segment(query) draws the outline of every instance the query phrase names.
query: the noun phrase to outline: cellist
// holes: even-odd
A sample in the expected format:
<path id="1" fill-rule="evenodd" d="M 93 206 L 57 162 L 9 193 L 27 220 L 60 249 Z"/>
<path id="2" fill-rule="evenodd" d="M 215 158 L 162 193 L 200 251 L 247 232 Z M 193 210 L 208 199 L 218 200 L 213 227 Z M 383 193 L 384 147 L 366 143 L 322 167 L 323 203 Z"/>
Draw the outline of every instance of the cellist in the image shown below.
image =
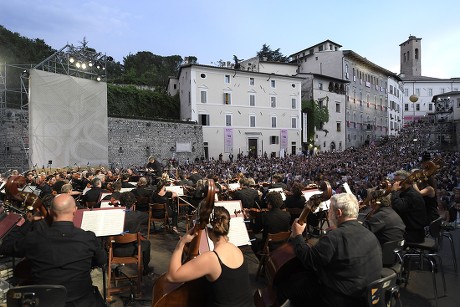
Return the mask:
<path id="1" fill-rule="evenodd" d="M 380 278 L 382 266 L 382 255 L 380 245 L 375 236 L 357 221 L 359 206 L 356 198 L 353 194 L 341 193 L 332 196 L 328 213 L 329 222 L 336 227 L 320 238 L 315 246 L 311 246 L 306 243 L 302 234 L 305 229 L 306 224 L 299 224 L 296 219 L 292 225 L 293 244 L 296 256 L 302 264 L 306 271 L 291 275 L 289 279 L 277 287 L 278 297 L 278 303 L 282 304 L 286 299 L 290 300 L 291 306 L 343 306 L 360 306 L 364 304 L 364 293 L 368 284 Z"/>
<path id="2" fill-rule="evenodd" d="M 207 306 L 252 306 L 252 298 L 249 291 L 250 290 L 248 266 L 246 262 L 243 254 L 239 248 L 229 242 L 228 237 L 230 222 L 230 214 L 224 207 L 216 206 L 211 220 L 211 228 L 208 229 L 208 234 L 214 245 L 214 250 L 202 253 L 197 257 L 183 264 L 181 260 L 185 244 L 191 242 L 196 235 L 193 228 L 190 233 L 185 234 L 179 241 L 171 257 L 171 259 L 166 277 L 169 282 L 187 282 L 205 276 L 209 285 L 207 292 L 208 296 Z"/>

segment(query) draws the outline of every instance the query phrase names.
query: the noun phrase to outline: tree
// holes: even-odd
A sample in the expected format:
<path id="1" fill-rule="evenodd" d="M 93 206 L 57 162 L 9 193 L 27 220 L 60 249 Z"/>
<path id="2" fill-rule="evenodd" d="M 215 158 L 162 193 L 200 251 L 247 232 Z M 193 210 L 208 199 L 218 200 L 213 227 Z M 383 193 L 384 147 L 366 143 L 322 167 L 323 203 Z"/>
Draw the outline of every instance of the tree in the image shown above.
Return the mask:
<path id="1" fill-rule="evenodd" d="M 307 137 L 310 141 L 310 139 L 314 139 L 314 135 L 316 130 L 322 130 L 323 124 L 329 121 L 329 115 L 327 106 L 323 106 L 318 102 L 313 101 L 315 100 L 302 100 L 302 112 L 307 113 Z"/>
<path id="2" fill-rule="evenodd" d="M 257 51 L 257 55 L 260 60 L 264 60 L 272 62 L 287 62 L 287 57 L 283 55 L 280 51 L 280 48 L 276 49 L 277 50 L 272 50 L 269 45 L 265 44 L 263 44 L 262 48 L 258 53 Z"/>

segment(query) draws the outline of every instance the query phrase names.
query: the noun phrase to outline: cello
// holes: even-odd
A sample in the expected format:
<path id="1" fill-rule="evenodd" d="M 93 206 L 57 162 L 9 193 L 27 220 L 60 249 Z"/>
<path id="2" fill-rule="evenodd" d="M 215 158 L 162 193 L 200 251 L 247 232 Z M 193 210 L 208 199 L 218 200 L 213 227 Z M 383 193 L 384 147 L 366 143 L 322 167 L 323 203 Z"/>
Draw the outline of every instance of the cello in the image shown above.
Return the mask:
<path id="1" fill-rule="evenodd" d="M 285 280 L 294 273 L 303 270 L 303 267 L 300 261 L 295 255 L 294 246 L 288 242 L 273 251 L 269 256 L 265 266 L 266 268 L 266 273 L 269 283 L 267 291 L 262 291 L 256 290 L 254 297 L 254 302 L 256 306 L 264 305 L 265 306 L 273 306 L 276 301 L 276 292 L 274 289 L 281 281 Z M 315 194 L 311 196 L 305 205 L 297 221 L 301 226 L 305 223 L 306 219 L 310 212 L 315 211 L 321 202 L 329 200 L 332 194 L 332 189 L 328 181 L 321 182 L 319 189 L 323 192 L 320 194 Z"/>
<path id="2" fill-rule="evenodd" d="M 205 306 L 207 298 L 205 291 L 206 287 L 206 281 L 205 277 L 182 283 L 175 283 L 167 281 L 166 276 L 164 272 L 155 283 L 153 289 L 153 294 L 152 307 L 175 306 Z M 206 232 L 205 230 L 214 207 L 215 192 L 216 188 L 213 179 L 208 179 L 208 188 L 206 197 L 199 206 L 199 217 L 192 230 L 197 234 L 190 243 L 187 250 L 183 255 L 184 263 L 198 256 L 201 251 L 205 250 L 203 239 L 206 240 Z M 209 245 L 206 249 L 209 250 Z"/>

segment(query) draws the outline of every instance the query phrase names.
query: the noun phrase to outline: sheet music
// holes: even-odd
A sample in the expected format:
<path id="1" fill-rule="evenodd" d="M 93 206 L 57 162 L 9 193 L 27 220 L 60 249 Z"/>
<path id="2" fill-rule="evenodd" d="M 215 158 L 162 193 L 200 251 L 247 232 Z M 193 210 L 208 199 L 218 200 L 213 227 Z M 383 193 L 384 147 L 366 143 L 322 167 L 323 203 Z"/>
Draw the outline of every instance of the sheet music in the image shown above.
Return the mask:
<path id="1" fill-rule="evenodd" d="M 222 206 L 226 208 L 229 212 L 231 217 L 236 216 L 235 211 L 237 211 L 237 212 L 242 210 L 242 205 L 241 200 L 232 200 L 230 201 L 219 201 L 215 202 L 214 206 Z M 237 213 L 240 214 L 242 214 L 242 212 Z"/>
<path id="2" fill-rule="evenodd" d="M 229 241 L 236 246 L 249 245 L 251 244 L 249 236 L 244 219 L 242 213 L 236 213 L 240 216 L 235 215 L 235 211 L 242 211 L 242 204 L 240 200 L 233 200 L 231 201 L 223 201 L 215 202 L 215 206 L 220 206 L 224 207 L 229 211 L 231 218 L 230 222 L 229 237 Z"/>
<path id="3" fill-rule="evenodd" d="M 176 192 L 178 196 L 184 196 L 184 191 L 182 186 L 165 186 L 166 191 Z"/>
<path id="4" fill-rule="evenodd" d="M 134 186 L 135 188 L 137 186 L 138 182 L 127 182 L 130 184 Z"/>
<path id="5" fill-rule="evenodd" d="M 272 191 L 279 192 L 281 195 L 284 202 L 286 200 L 286 198 L 285 194 L 282 188 L 272 188 L 267 190 L 269 191 L 267 192 L 274 192 Z"/>
<path id="6" fill-rule="evenodd" d="M 322 194 L 323 192 L 317 189 L 313 189 L 311 190 L 306 190 L 302 191 L 303 195 L 307 202 L 310 198 L 310 197 L 316 194 Z M 317 213 L 324 210 L 328 210 L 329 208 L 330 200 L 326 200 L 328 201 L 321 202 L 319 205 L 313 213 Z"/>
<path id="7" fill-rule="evenodd" d="M 228 187 L 230 191 L 234 191 L 238 189 L 239 187 L 240 189 L 240 184 L 238 183 L 230 183 L 229 182 Z"/>
<path id="8" fill-rule="evenodd" d="M 135 187 L 131 187 L 127 188 L 122 188 L 120 189 L 120 193 L 129 192 L 133 190 L 134 188 Z"/>
<path id="9" fill-rule="evenodd" d="M 92 188 L 88 187 L 85 187 L 82 193 L 82 195 L 84 195 Z"/>
<path id="10" fill-rule="evenodd" d="M 353 194 L 347 182 L 346 181 L 343 185 L 344 189 L 345 189 L 346 193 L 351 194 Z"/>
<path id="11" fill-rule="evenodd" d="M 100 198 L 102 200 L 107 196 L 111 195 L 113 193 L 108 192 L 110 193 L 101 193 Z"/>
<path id="12" fill-rule="evenodd" d="M 229 239 L 229 243 L 230 242 L 236 246 L 251 245 L 250 239 L 248 233 L 244 219 L 241 215 L 237 217 L 232 217 L 230 223 L 229 236 L 228 234 Z"/>
<path id="13" fill-rule="evenodd" d="M 93 231 L 97 237 L 103 236 L 118 235 L 123 233 L 124 229 L 125 207 L 119 209 L 93 210 L 85 210 L 83 213 L 82 220 L 80 228 L 87 230 Z"/>
<path id="14" fill-rule="evenodd" d="M 110 201 L 111 200 L 105 200 L 101 201 L 100 209 L 101 208 L 114 208 Z"/>

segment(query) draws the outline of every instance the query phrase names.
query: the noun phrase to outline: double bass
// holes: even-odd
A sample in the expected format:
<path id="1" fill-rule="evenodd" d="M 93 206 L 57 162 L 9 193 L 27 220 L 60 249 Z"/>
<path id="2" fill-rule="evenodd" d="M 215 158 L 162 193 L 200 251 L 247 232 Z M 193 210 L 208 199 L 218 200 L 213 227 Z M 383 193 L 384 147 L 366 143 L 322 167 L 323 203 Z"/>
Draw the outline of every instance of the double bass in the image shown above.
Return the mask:
<path id="1" fill-rule="evenodd" d="M 256 306 L 259 306 L 258 302 L 262 301 L 270 306 L 274 305 L 276 301 L 276 293 L 274 289 L 281 281 L 286 280 L 294 273 L 304 270 L 303 266 L 300 261 L 295 255 L 294 246 L 288 242 L 273 251 L 269 256 L 265 265 L 267 278 L 269 282 L 267 291 L 261 292 L 257 289 L 254 297 Z M 332 189 L 328 181 L 321 182 L 319 189 L 323 192 L 320 194 L 316 194 L 311 196 L 304 207 L 297 221 L 302 226 L 306 221 L 306 219 L 310 212 L 315 211 L 321 202 L 326 201 L 332 196 Z"/>
<path id="2" fill-rule="evenodd" d="M 181 283 L 173 283 L 166 280 L 166 272 L 155 282 L 153 289 L 153 296 L 152 307 L 175 306 L 205 306 L 207 301 L 206 288 L 206 281 L 205 277 L 190 281 Z M 203 247 L 203 241 L 206 240 L 206 227 L 209 222 L 209 219 L 214 207 L 215 194 L 216 190 L 215 184 L 213 180 L 209 178 L 208 183 L 208 188 L 206 197 L 199 206 L 199 216 L 193 230 L 197 234 L 190 243 L 187 250 L 183 252 L 184 263 L 200 255 L 200 251 L 209 250 L 209 246 Z"/>

